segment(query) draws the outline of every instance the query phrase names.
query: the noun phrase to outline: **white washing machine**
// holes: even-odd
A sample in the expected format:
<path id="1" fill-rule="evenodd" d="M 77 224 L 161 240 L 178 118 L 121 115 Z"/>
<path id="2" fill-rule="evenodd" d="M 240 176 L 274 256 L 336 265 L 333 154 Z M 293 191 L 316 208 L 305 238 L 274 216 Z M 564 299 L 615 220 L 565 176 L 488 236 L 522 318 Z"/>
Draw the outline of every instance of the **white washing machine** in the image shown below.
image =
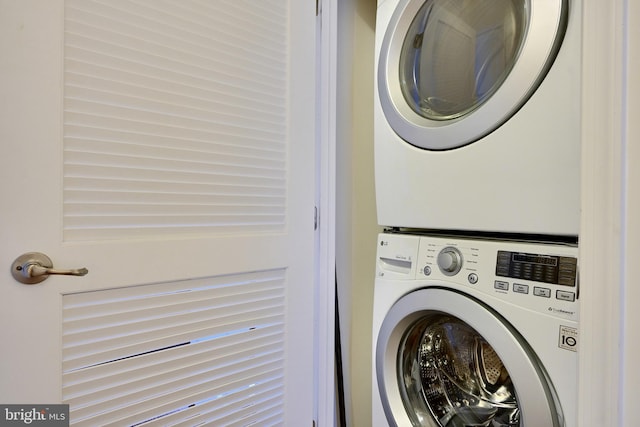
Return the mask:
<path id="1" fill-rule="evenodd" d="M 440 236 L 381 234 L 378 239 L 377 268 L 374 294 L 372 423 L 374 427 L 401 426 L 452 427 L 577 427 L 578 266 L 577 247 L 570 245 Z"/>
<path id="2" fill-rule="evenodd" d="M 375 146 L 375 179 L 379 225 L 397 227 L 576 236 L 579 229 L 581 47 L 581 2 L 572 0 L 379 0 L 377 8 L 374 112 Z"/>

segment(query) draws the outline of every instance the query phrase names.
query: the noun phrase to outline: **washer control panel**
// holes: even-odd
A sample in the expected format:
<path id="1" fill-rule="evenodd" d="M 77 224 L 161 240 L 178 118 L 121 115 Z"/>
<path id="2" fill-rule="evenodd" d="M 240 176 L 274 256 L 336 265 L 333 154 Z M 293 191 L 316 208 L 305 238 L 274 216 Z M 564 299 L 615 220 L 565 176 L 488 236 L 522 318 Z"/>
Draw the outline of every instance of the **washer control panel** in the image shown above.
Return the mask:
<path id="1" fill-rule="evenodd" d="M 576 286 L 577 274 L 577 258 L 564 256 L 554 256 L 539 254 L 524 253 L 499 250 L 497 254 L 496 269 L 496 275 L 509 278 L 529 280 L 572 287 Z"/>
<path id="2" fill-rule="evenodd" d="M 417 255 L 414 246 L 411 251 L 415 255 L 415 279 L 428 279 L 435 285 L 451 286 L 466 292 L 481 292 L 526 308 L 569 319 L 578 319 L 578 305 L 577 300 L 579 295 L 577 246 L 568 244 L 531 242 L 524 241 L 437 236 L 392 236 L 388 240 L 393 241 L 395 237 L 404 237 L 397 244 L 411 238 L 419 240 Z M 380 256 L 379 263 L 386 259 Z"/>

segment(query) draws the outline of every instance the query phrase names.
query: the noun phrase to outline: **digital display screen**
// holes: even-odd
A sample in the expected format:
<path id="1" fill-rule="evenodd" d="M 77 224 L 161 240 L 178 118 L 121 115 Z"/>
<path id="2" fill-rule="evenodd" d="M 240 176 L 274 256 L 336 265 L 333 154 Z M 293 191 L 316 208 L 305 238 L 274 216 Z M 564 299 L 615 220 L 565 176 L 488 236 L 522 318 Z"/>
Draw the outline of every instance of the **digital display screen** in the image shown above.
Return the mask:
<path id="1" fill-rule="evenodd" d="M 536 255 L 517 253 L 513 253 L 513 261 L 530 263 L 534 264 L 538 264 L 556 266 L 558 265 L 558 257 L 552 257 Z"/>

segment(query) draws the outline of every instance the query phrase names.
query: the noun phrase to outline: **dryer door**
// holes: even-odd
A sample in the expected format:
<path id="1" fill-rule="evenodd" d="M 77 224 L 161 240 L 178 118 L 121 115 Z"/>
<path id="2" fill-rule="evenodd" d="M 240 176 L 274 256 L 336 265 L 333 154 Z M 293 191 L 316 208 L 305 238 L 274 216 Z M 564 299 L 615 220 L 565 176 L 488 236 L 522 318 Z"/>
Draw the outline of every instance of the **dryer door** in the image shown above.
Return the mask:
<path id="1" fill-rule="evenodd" d="M 400 426 L 459 427 L 475 426 L 502 427 L 558 427 L 564 425 L 561 409 L 550 381 L 539 361 L 522 337 L 495 312 L 484 304 L 466 295 L 454 291 L 437 288 L 425 288 L 404 296 L 391 308 L 382 325 L 378 338 L 376 352 L 376 373 L 380 395 L 389 424 Z"/>
<path id="2" fill-rule="evenodd" d="M 475 141 L 493 131 L 512 116 L 527 100 L 539 85 L 551 66 L 563 39 L 566 26 L 568 9 L 566 0 L 400 0 L 384 36 L 378 63 L 378 94 L 386 118 L 396 133 L 409 143 L 425 149 L 442 150 L 460 147 Z"/>

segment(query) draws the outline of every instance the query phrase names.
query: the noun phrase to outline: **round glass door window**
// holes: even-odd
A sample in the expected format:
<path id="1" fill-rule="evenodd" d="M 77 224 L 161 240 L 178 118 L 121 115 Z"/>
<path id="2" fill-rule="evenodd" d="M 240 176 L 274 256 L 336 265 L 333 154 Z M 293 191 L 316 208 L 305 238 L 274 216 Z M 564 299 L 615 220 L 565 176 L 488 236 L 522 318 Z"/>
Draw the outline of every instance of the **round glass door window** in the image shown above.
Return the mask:
<path id="1" fill-rule="evenodd" d="M 494 349 L 477 331 L 456 317 L 438 312 L 432 312 L 414 323 L 407 331 L 401 341 L 398 357 L 398 377 L 403 402 L 412 424 L 416 426 L 433 425 L 433 420 L 441 427 L 515 427 L 520 426 L 520 411 L 518 397 L 509 373 Z"/>
<path id="2" fill-rule="evenodd" d="M 527 0 L 427 0 L 416 15 L 407 32 L 400 55 L 401 87 L 405 100 L 418 115 L 433 120 L 447 120 L 457 118 L 475 109 L 486 101 L 501 85 L 515 64 L 525 39 L 529 13 Z"/>
<path id="3" fill-rule="evenodd" d="M 400 0 L 385 30 L 381 45 L 377 68 L 378 97 L 387 122 L 402 139 L 418 147 L 433 150 L 445 150 L 460 147 L 476 141 L 489 134 L 510 119 L 534 93 L 551 68 L 562 43 L 568 23 L 568 4 L 566 0 L 535 1 L 531 0 Z"/>

